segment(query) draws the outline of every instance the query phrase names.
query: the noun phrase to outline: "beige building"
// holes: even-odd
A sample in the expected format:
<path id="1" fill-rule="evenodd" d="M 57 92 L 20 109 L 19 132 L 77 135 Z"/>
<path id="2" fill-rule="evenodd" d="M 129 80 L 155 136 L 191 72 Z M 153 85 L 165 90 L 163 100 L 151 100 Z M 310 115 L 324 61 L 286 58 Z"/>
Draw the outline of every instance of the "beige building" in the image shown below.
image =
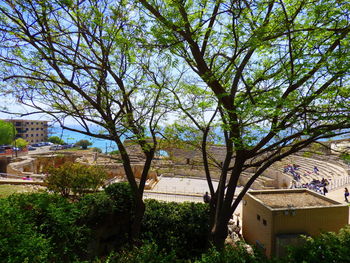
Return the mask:
<path id="1" fill-rule="evenodd" d="M 271 190 L 251 191 L 247 193 L 243 199 L 243 236 L 248 243 L 262 248 L 267 256 L 284 256 L 286 245 L 295 245 L 303 241 L 300 235 L 316 236 L 323 232 L 328 231 L 338 232 L 338 230 L 348 224 L 349 212 L 349 208 L 347 204 L 342 204 L 326 197 L 306 189 L 286 189 L 281 190 Z"/>
<path id="2" fill-rule="evenodd" d="M 12 119 L 8 119 L 4 121 L 10 122 L 14 125 L 17 131 L 17 133 L 16 137 L 25 139 L 27 142 L 32 143 L 44 142 L 47 141 L 48 137 L 48 121 L 38 120 L 32 120 Z"/>

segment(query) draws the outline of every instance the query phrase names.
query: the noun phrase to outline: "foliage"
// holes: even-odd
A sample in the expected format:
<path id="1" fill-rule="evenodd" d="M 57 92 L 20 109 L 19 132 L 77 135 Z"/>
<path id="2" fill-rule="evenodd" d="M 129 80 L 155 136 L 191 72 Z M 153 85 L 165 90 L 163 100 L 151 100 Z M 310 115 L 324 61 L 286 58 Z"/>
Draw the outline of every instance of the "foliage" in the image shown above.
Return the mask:
<path id="1" fill-rule="evenodd" d="M 348 18 L 349 2 L 345 1 L 326 0 L 316 5 L 310 0 L 282 1 L 274 1 L 252 0 L 235 2 L 215 1 L 163 1 L 139 0 L 142 11 L 146 10 L 144 19 L 148 21 L 152 44 L 159 47 L 160 52 L 164 52 L 165 46 L 171 61 L 183 61 L 183 63 L 174 63 L 173 76 L 179 84 L 173 91 L 178 111 L 184 112 L 178 122 L 192 122 L 192 127 L 202 133 L 201 146 L 204 166 L 209 162 L 210 148 L 205 143 L 215 141 L 207 137 L 208 131 L 213 131 L 219 123 L 219 133 L 223 135 L 226 150 L 225 157 L 214 161 L 221 170 L 221 180 L 215 190 L 211 181 L 211 170 L 205 169 L 211 196 L 215 197 L 216 202 L 212 204 L 211 236 L 216 245 L 222 247 L 229 217 L 233 214 L 244 195 L 259 176 L 274 163 L 306 147 L 317 140 L 349 133 L 350 99 L 349 79 L 350 64 L 347 58 L 350 50 L 350 22 Z M 239 179 L 242 173 L 251 167 L 256 169 L 236 198 Z"/>
<path id="2" fill-rule="evenodd" d="M 164 249 L 169 252 L 173 250 L 178 258 L 189 258 L 198 255 L 205 250 L 207 243 L 207 237 L 209 230 L 208 205 L 200 203 L 167 203 L 154 200 L 146 200 L 146 209 L 142 225 L 142 238 L 146 240 L 151 240 L 158 244 L 159 248 Z"/>
<path id="3" fill-rule="evenodd" d="M 61 145 L 65 144 L 64 140 L 63 140 L 58 136 L 52 136 L 48 138 L 48 141 L 55 144 Z"/>
<path id="4" fill-rule="evenodd" d="M 340 156 L 341 159 L 348 163 L 350 163 L 350 154 L 348 153 L 342 153 Z"/>
<path id="5" fill-rule="evenodd" d="M 67 197 L 72 193 L 75 197 L 80 196 L 87 192 L 96 192 L 104 183 L 108 176 L 105 170 L 100 167 L 94 166 L 89 166 L 77 163 L 65 162 L 64 164 L 58 167 L 52 167 L 48 169 L 48 175 L 45 180 L 48 189 L 56 193 L 60 193 L 62 196 Z"/>
<path id="6" fill-rule="evenodd" d="M 20 138 L 16 139 L 16 140 L 12 142 L 12 145 L 21 149 L 26 147 L 28 144 L 28 142 L 22 138 Z"/>
<path id="7" fill-rule="evenodd" d="M 113 200 L 118 212 L 121 213 L 127 213 L 132 212 L 135 206 L 135 198 L 132 192 L 132 190 L 129 183 L 123 182 L 121 183 L 116 183 L 112 184 L 105 188 L 105 191 L 108 196 Z"/>
<path id="8" fill-rule="evenodd" d="M 160 249 L 158 245 L 153 242 L 143 244 L 141 247 L 134 247 L 130 250 L 131 249 L 126 249 L 122 251 L 118 254 L 112 254 L 106 262 L 113 263 L 173 263 L 180 262 L 180 260 L 176 259 L 175 253 L 172 250 L 170 253 Z"/>
<path id="9" fill-rule="evenodd" d="M 301 262 L 316 263 L 341 262 L 350 262 L 350 249 L 349 245 L 350 239 L 350 230 L 349 226 L 347 226 L 340 230 L 338 234 L 331 232 L 324 233 L 319 236 L 314 238 L 310 237 L 305 237 L 305 244 L 298 247 L 290 248 L 288 255 L 284 260 L 291 263 L 297 263 Z"/>
<path id="10" fill-rule="evenodd" d="M 83 139 L 75 143 L 76 146 L 79 146 L 83 148 L 81 149 L 87 149 L 87 147 L 92 145 L 92 143 L 90 141 Z"/>
<path id="11" fill-rule="evenodd" d="M 6 145 L 11 143 L 15 137 L 16 133 L 16 130 L 13 124 L 12 123 L 1 120 L 0 121 L 0 145 Z"/>
<path id="12" fill-rule="evenodd" d="M 101 149 L 97 147 L 94 147 L 91 149 L 93 152 L 102 153 L 102 150 Z"/>
<path id="13" fill-rule="evenodd" d="M 223 250 L 219 251 L 214 248 L 210 248 L 206 253 L 202 254 L 200 259 L 194 261 L 194 263 L 229 263 L 233 262 L 238 263 L 257 263 L 270 262 L 264 255 L 254 253 L 254 251 L 248 252 L 246 247 L 244 243 L 236 243 L 234 247 L 227 245 Z"/>
<path id="14" fill-rule="evenodd" d="M 109 152 L 109 154 L 114 155 L 119 155 L 120 153 L 120 151 L 119 150 L 116 150 Z"/>
<path id="15" fill-rule="evenodd" d="M 29 194 L 13 195 L 6 199 L 0 199 L 0 258 L 6 262 L 70 262 L 77 258 L 85 253 L 86 243 L 89 238 L 89 231 L 86 227 L 79 225 L 77 221 L 80 213 L 74 204 L 59 196 L 45 193 L 38 194 Z"/>

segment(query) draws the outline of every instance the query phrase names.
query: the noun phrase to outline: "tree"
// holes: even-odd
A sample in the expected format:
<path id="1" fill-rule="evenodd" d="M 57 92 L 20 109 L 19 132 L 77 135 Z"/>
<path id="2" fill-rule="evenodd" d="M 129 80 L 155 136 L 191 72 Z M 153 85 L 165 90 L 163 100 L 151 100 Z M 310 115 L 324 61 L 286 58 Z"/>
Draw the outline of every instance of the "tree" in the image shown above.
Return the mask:
<path id="1" fill-rule="evenodd" d="M 99 188 L 103 186 L 108 175 L 101 167 L 89 166 L 77 163 L 66 162 L 61 166 L 56 168 L 52 167 L 48 169 L 48 175 L 45 181 L 49 190 L 60 194 L 65 197 L 68 197 L 71 193 L 75 197 L 80 196 L 88 192 L 96 192 Z"/>
<path id="2" fill-rule="evenodd" d="M 56 136 L 52 136 L 48 138 L 48 141 L 55 144 L 61 145 L 65 144 L 64 139 L 63 141 L 60 137 Z"/>
<path id="3" fill-rule="evenodd" d="M 227 223 L 242 198 L 256 179 L 272 164 L 318 140 L 348 133 L 350 128 L 349 49 L 349 41 L 350 21 L 348 16 L 349 4 L 345 1 L 326 0 L 316 4 L 312 1 L 252 1 L 173 1 L 139 0 L 140 8 L 146 10 L 154 45 L 185 63 L 190 71 L 183 79 L 184 86 L 189 79 L 196 83 L 196 87 L 208 87 L 217 101 L 221 131 L 226 148 L 226 156 L 217 166 L 221 171 L 219 185 L 215 190 L 210 182 L 211 175 L 209 170 L 205 168 L 212 197 L 211 241 L 218 247 L 222 247 L 227 234 Z M 255 169 L 253 174 L 240 193 L 236 191 L 240 175 L 248 169 Z M 203 156 L 205 165 L 209 153 L 203 136 Z M 193 118 L 193 126 L 199 128 Z"/>
<path id="4" fill-rule="evenodd" d="M 16 139 L 16 140 L 12 142 L 12 145 L 21 149 L 26 147 L 29 143 L 25 140 L 23 138 L 20 138 Z"/>
<path id="5" fill-rule="evenodd" d="M 83 139 L 79 141 L 74 145 L 82 147 L 82 149 L 87 149 L 87 147 L 92 145 L 93 144 L 89 141 L 87 140 L 83 140 Z"/>
<path id="6" fill-rule="evenodd" d="M 116 143 L 120 152 L 126 176 L 134 195 L 136 205 L 133 226 L 133 235 L 137 236 L 144 211 L 144 205 L 142 198 L 147 177 L 157 144 L 156 136 L 160 120 L 165 116 L 167 109 L 157 106 L 166 104 L 167 97 L 164 92 L 166 69 L 166 61 L 149 49 L 141 49 L 147 42 L 144 36 L 144 22 L 136 18 L 132 5 L 123 1 L 102 0 L 80 1 L 5 0 L 0 7 L 0 25 L 1 39 L 0 50 L 1 76 L 6 82 L 3 88 L 4 93 L 14 95 L 20 103 L 32 108 L 34 112 L 49 114 L 65 129 L 93 137 L 110 140 Z M 140 147 L 145 157 L 144 166 L 140 180 L 136 181 L 128 153 L 123 144 L 124 139 L 134 140 Z M 80 126 L 69 125 L 73 120 Z M 70 117 L 70 122 L 65 122 L 66 117 Z"/>
<path id="7" fill-rule="evenodd" d="M 16 134 L 16 130 L 14 127 L 12 123 L 6 122 L 2 120 L 0 120 L 0 145 L 9 144 L 14 140 Z"/>

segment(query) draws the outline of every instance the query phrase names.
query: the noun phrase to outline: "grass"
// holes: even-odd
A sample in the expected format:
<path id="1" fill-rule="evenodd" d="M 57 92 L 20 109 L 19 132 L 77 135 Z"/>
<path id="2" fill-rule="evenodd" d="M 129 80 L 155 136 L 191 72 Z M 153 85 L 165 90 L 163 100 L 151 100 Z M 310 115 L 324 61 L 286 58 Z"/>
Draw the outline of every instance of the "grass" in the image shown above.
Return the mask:
<path id="1" fill-rule="evenodd" d="M 32 192 L 36 191 L 33 187 L 29 186 L 17 185 L 13 185 L 3 184 L 5 185 L 0 185 L 0 198 L 4 198 L 12 194 L 17 193 Z"/>

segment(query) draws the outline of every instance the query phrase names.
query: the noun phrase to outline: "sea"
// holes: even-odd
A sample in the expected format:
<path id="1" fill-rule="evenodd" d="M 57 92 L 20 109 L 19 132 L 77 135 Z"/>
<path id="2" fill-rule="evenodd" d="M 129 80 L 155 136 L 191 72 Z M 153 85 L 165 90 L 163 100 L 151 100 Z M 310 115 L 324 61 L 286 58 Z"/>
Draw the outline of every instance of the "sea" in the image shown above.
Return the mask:
<path id="1" fill-rule="evenodd" d="M 91 141 L 92 145 L 88 147 L 95 147 L 99 148 L 103 151 L 101 152 L 107 153 L 118 149 L 118 148 L 115 142 L 108 140 L 97 138 L 92 137 L 82 134 L 78 132 L 74 132 L 69 130 L 63 129 L 59 126 L 52 126 L 54 127 L 50 127 L 48 133 L 48 137 L 54 136 L 58 136 L 60 138 L 65 142 L 68 144 L 72 144 L 77 142 L 81 140 L 86 140 Z M 71 127 L 73 128 L 80 129 L 77 127 Z"/>
<path id="2" fill-rule="evenodd" d="M 99 148 L 103 151 L 101 152 L 107 153 L 115 150 L 119 150 L 115 142 L 108 140 L 97 138 L 92 137 L 76 132 L 75 132 L 68 130 L 63 129 L 59 126 L 53 126 L 49 128 L 49 137 L 52 136 L 58 136 L 68 144 L 70 144 L 75 143 L 82 139 L 90 141 L 93 144 L 89 147 L 95 147 Z M 336 140 L 340 139 L 349 138 L 349 134 L 341 136 L 339 136 L 332 138 L 332 140 Z M 97 127 L 93 128 L 92 126 L 91 130 L 97 133 L 101 129 Z M 77 126 L 72 126 L 72 128 L 79 129 L 79 127 Z M 321 141 L 326 141 L 330 139 L 324 139 Z"/>

